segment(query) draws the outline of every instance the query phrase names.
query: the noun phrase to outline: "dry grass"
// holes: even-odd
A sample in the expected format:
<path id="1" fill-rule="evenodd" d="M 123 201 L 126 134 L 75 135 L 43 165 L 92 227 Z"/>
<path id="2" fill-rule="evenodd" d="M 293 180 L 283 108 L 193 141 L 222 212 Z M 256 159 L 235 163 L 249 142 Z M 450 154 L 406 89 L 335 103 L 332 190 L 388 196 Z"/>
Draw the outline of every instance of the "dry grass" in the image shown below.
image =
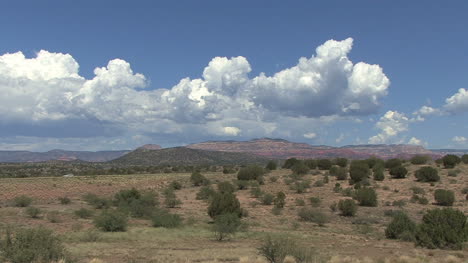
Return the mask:
<path id="1" fill-rule="evenodd" d="M 206 214 L 207 203 L 194 199 L 200 187 L 192 187 L 189 181 L 189 174 L 130 175 L 62 178 L 44 178 L 0 179 L 0 199 L 5 200 L 0 210 L 0 226 L 12 225 L 18 227 L 36 225 L 42 225 L 55 231 L 63 237 L 68 250 L 82 262 L 218 262 L 265 262 L 258 254 L 256 249 L 264 237 L 270 233 L 280 233 L 293 237 L 301 243 L 314 248 L 319 252 L 322 262 L 341 263 L 354 262 L 399 263 L 440 262 L 455 263 L 468 262 L 468 251 L 449 251 L 415 248 L 412 243 L 384 239 L 384 230 L 389 221 L 384 215 L 385 210 L 401 208 L 385 205 L 400 200 L 408 200 L 407 204 L 402 208 L 415 220 L 419 220 L 426 209 L 435 208 L 433 194 L 435 189 L 442 188 L 454 190 L 456 194 L 455 208 L 468 214 L 468 204 L 461 190 L 468 185 L 468 166 L 460 165 L 462 172 L 456 177 L 447 177 L 448 170 L 441 169 L 441 181 L 432 186 L 428 183 L 416 183 L 413 173 L 418 167 L 409 165 L 410 177 L 405 179 L 390 179 L 387 173 L 384 182 L 371 182 L 377 187 L 379 206 L 375 208 L 359 207 L 356 218 L 346 218 L 330 211 L 330 205 L 345 197 L 340 193 L 334 193 L 335 178 L 330 177 L 330 182 L 321 187 L 312 187 L 304 194 L 297 194 L 284 183 L 284 179 L 290 174 L 289 170 L 273 170 L 272 175 L 279 178 L 275 183 L 265 179 L 266 185 L 261 186 L 262 191 L 274 194 L 281 190 L 286 193 L 286 206 L 280 215 L 272 215 L 272 206 L 252 205 L 257 200 L 251 196 L 248 189 L 236 192 L 242 206 L 248 211 L 249 215 L 244 221 L 249 225 L 249 231 L 237 234 L 230 242 L 215 242 L 209 227 L 210 218 Z M 84 193 L 93 193 L 104 196 L 111 196 L 119 190 L 134 187 L 143 190 L 151 190 L 160 191 L 173 180 L 183 182 L 184 188 L 176 192 L 178 198 L 183 202 L 181 206 L 170 211 L 182 215 L 190 225 L 175 229 L 152 228 L 147 220 L 131 220 L 129 230 L 123 233 L 97 233 L 97 237 L 89 236 L 89 231 L 93 229 L 92 220 L 76 218 L 72 212 L 82 207 L 91 208 L 81 199 Z M 309 199 L 311 197 L 321 197 L 320 210 L 329 216 L 330 222 L 324 228 L 311 223 L 298 221 L 295 198 Z M 51 223 L 45 217 L 41 219 L 32 219 L 25 217 L 22 209 L 8 206 L 8 200 L 24 194 L 35 198 L 34 205 L 45 212 L 58 211 L 62 220 L 58 223 Z M 424 189 L 431 204 L 423 205 L 410 202 L 413 185 Z M 204 173 L 212 181 L 232 180 L 236 175 L 225 175 L 221 173 Z M 57 197 L 67 196 L 72 200 L 71 204 L 61 205 Z M 322 179 L 322 175 L 307 175 L 305 179 L 310 179 L 313 185 L 315 181 Z M 348 187 L 348 182 L 338 181 L 344 188 Z M 457 180 L 456 184 L 450 182 L 451 178 Z"/>

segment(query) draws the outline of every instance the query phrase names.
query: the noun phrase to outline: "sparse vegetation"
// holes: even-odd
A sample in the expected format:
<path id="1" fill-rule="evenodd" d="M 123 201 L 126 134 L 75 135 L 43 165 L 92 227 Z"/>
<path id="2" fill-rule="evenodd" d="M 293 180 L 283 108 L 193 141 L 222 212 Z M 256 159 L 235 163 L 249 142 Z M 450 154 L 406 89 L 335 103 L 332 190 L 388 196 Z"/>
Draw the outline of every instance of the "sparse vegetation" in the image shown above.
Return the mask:
<path id="1" fill-rule="evenodd" d="M 445 155 L 442 159 L 443 164 L 445 168 L 453 168 L 462 161 L 461 160 L 457 155 L 449 154 L 447 155 Z"/>
<path id="2" fill-rule="evenodd" d="M 425 182 L 436 182 L 440 180 L 440 175 L 439 177 L 437 169 L 433 168 L 434 167 L 424 166 L 426 167 L 422 167 L 415 172 L 415 177 L 416 177 L 418 181 Z"/>
<path id="3" fill-rule="evenodd" d="M 13 199 L 13 205 L 17 207 L 28 207 L 32 202 L 32 198 L 24 195 L 22 195 Z"/>
<path id="4" fill-rule="evenodd" d="M 357 206 L 353 199 L 345 199 L 344 200 L 340 200 L 338 203 L 338 208 L 340 211 L 342 216 L 355 216 L 355 215 L 357 211 Z"/>
<path id="5" fill-rule="evenodd" d="M 126 215 L 119 211 L 115 210 L 105 210 L 99 215 L 94 219 L 94 225 L 101 230 L 105 232 L 121 232 L 126 231 L 128 222 L 128 219 Z"/>
<path id="6" fill-rule="evenodd" d="M 358 201 L 360 206 L 364 206 L 375 207 L 377 206 L 377 194 L 374 189 L 366 187 L 364 187 L 355 191 L 355 197 L 357 201 Z"/>
<path id="7" fill-rule="evenodd" d="M 445 206 L 452 206 L 455 200 L 455 195 L 453 191 L 444 189 L 436 189 L 434 193 L 434 197 L 438 205 Z"/>

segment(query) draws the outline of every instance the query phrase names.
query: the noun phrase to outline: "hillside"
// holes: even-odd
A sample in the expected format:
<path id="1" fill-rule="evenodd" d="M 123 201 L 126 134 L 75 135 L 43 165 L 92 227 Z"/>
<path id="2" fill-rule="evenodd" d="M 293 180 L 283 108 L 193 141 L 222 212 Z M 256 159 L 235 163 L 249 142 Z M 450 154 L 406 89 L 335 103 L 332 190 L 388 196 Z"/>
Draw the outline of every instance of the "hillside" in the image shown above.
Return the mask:
<path id="1" fill-rule="evenodd" d="M 353 159 L 361 159 L 375 156 L 386 159 L 396 157 L 407 158 L 419 154 L 429 155 L 433 157 L 438 157 L 442 154 L 427 150 L 424 147 L 411 145 L 353 145 L 340 147 L 322 146 L 314 146 L 304 143 L 300 143 L 290 142 L 286 140 L 278 139 L 263 138 L 249 141 L 211 141 L 188 145 L 187 147 L 193 149 L 198 149 L 215 151 L 236 152 L 243 152 L 250 153 L 268 158 L 281 159 L 285 159 L 293 157 L 302 159 L 311 158 L 330 158 L 343 157 Z"/>
<path id="2" fill-rule="evenodd" d="M 54 160 L 71 161 L 75 160 L 79 160 L 91 162 L 104 162 L 121 157 L 130 151 L 126 150 L 120 151 L 100 151 L 96 152 L 86 151 L 76 151 L 56 150 L 53 150 L 46 152 L 14 151 L 0 151 L 0 162 L 44 162 Z"/>
<path id="3" fill-rule="evenodd" d="M 213 165 L 234 164 L 265 163 L 267 159 L 247 153 L 227 152 L 222 152 L 203 150 L 193 149 L 182 147 L 175 147 L 173 148 L 168 148 L 157 150 L 149 150 L 140 148 L 110 162 L 114 164 L 125 165 L 143 165 L 147 166 L 166 165 L 170 165 L 174 164 L 179 165 Z"/>

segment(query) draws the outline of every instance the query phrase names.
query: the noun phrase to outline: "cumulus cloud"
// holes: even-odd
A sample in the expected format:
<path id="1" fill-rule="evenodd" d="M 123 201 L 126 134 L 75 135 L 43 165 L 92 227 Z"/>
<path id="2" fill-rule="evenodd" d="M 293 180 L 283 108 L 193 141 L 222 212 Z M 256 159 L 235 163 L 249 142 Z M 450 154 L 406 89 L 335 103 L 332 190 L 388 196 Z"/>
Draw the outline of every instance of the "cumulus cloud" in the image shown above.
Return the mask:
<path id="1" fill-rule="evenodd" d="M 369 138 L 369 143 L 374 144 L 380 144 L 394 142 L 396 138 L 400 143 L 402 141 L 397 136 L 403 132 L 407 131 L 410 120 L 405 114 L 395 111 L 387 111 L 379 120 L 376 124 L 376 126 L 380 131 L 378 134 Z"/>
<path id="2" fill-rule="evenodd" d="M 313 132 L 308 132 L 310 133 L 306 133 L 302 136 L 305 138 L 309 139 L 313 139 L 317 137 L 317 134 Z"/>
<path id="3" fill-rule="evenodd" d="M 407 143 L 411 145 L 415 145 L 422 146 L 426 147 L 428 145 L 427 142 L 425 142 L 415 137 L 411 137 Z"/>
<path id="4" fill-rule="evenodd" d="M 466 137 L 462 136 L 454 136 L 452 139 L 452 141 L 458 144 L 466 144 L 468 141 L 468 139 Z"/>
<path id="5" fill-rule="evenodd" d="M 353 45 L 353 39 L 349 38 L 342 41 L 330 40 L 316 48 L 316 54 L 308 58 L 300 58 L 297 65 L 282 70 L 270 76 L 263 73 L 250 78 L 251 66 L 245 57 L 215 57 L 206 65 L 201 77 L 196 79 L 184 78 L 175 86 L 167 89 L 150 87 L 145 76 L 139 73 L 134 73 L 129 63 L 121 59 L 110 60 L 105 67 L 99 67 L 94 70 L 94 77 L 87 79 L 79 74 L 79 64 L 70 54 L 54 53 L 42 50 L 35 57 L 27 58 L 20 52 L 0 56 L 0 124 L 4 126 L 18 125 L 39 127 L 47 123 L 54 122 L 63 124 L 78 121 L 95 124 L 90 127 L 101 126 L 107 130 L 125 131 L 136 134 L 166 134 L 172 136 L 179 134 L 184 138 L 196 132 L 204 136 L 214 135 L 233 136 L 264 136 L 272 134 L 285 134 L 314 137 L 300 125 L 307 123 L 317 123 L 374 113 L 378 110 L 382 98 L 386 96 L 390 82 L 380 66 L 359 62 L 355 64 L 348 57 Z M 292 127 L 301 127 L 296 131 L 291 131 Z M 289 125 L 279 125 L 286 120 Z M 101 135 L 105 133 L 95 131 Z"/>
<path id="6" fill-rule="evenodd" d="M 446 99 L 446 104 L 444 105 L 444 109 L 451 113 L 458 113 L 467 112 L 468 110 L 468 91 L 465 89 L 461 88 L 454 95 Z"/>

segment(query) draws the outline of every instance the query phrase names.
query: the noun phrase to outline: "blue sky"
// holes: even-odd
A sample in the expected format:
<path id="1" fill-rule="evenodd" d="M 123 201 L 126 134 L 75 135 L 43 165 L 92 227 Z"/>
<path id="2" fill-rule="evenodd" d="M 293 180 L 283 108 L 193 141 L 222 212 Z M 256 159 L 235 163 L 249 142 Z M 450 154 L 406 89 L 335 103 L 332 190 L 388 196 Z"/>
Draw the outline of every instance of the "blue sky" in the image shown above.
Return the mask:
<path id="1" fill-rule="evenodd" d="M 3 6 L 0 21 L 0 90 L 5 95 L 0 98 L 0 149 L 50 150 L 54 148 L 95 150 L 133 148 L 146 142 L 166 146 L 179 145 L 208 140 L 242 140 L 261 137 L 277 137 L 314 144 L 340 145 L 368 143 L 411 143 L 433 148 L 468 148 L 468 126 L 466 121 L 468 106 L 468 30 L 468 4 L 463 1 L 146 1 L 13 1 Z"/>

